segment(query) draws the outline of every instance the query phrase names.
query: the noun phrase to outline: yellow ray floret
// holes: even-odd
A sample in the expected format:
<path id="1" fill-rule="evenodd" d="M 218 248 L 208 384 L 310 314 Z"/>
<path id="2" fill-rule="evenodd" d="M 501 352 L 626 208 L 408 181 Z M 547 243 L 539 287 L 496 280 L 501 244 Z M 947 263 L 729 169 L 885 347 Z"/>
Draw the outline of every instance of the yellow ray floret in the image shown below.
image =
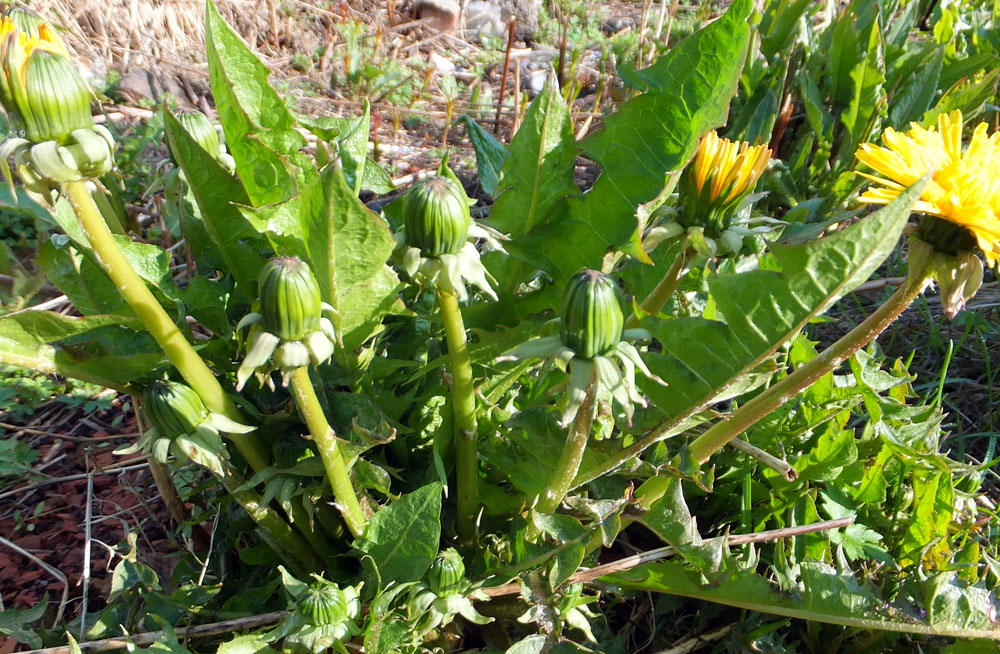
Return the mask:
<path id="1" fill-rule="evenodd" d="M 937 126 L 926 129 L 912 122 L 909 132 L 901 133 L 887 127 L 882 137 L 883 146 L 866 143 L 861 145 L 856 154 L 859 160 L 875 170 L 879 175 L 861 174 L 879 185 L 870 187 L 860 197 L 861 203 L 888 204 L 906 188 L 931 170 L 933 176 L 913 210 L 941 218 L 965 228 L 975 236 L 979 246 L 992 266 L 1000 256 L 1000 132 L 989 135 L 987 123 L 980 123 L 974 130 L 968 146 L 962 150 L 962 134 L 963 118 L 960 110 L 939 116 Z"/>
<path id="2" fill-rule="evenodd" d="M 716 132 L 712 131 L 703 138 L 700 144 L 693 163 L 695 184 L 700 194 L 705 188 L 706 183 L 710 184 L 709 200 L 714 202 L 722 196 L 722 202 L 730 202 L 753 187 L 763 172 L 771 156 L 770 150 L 765 145 L 751 146 L 747 142 L 731 141 L 719 138 Z"/>

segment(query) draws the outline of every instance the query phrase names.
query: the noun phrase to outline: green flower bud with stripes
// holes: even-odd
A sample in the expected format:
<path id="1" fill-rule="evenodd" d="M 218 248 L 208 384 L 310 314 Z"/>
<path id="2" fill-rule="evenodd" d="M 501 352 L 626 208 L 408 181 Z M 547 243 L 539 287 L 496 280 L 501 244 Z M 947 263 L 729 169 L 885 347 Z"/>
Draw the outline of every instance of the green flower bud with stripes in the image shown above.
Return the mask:
<path id="1" fill-rule="evenodd" d="M 106 128 L 95 125 L 90 109 L 91 91 L 70 59 L 64 45 L 52 29 L 37 17 L 24 12 L 15 12 L 0 19 L 0 101 L 10 118 L 11 130 L 0 151 L 2 173 L 9 186 L 13 184 L 9 159 L 14 158 L 14 168 L 31 191 L 46 192 L 60 183 L 101 176 L 111 169 L 114 140 Z"/>
<path id="2" fill-rule="evenodd" d="M 311 574 L 312 582 L 306 583 L 294 577 L 283 567 L 279 566 L 283 584 L 290 601 L 290 614 L 270 635 L 277 639 L 283 639 L 283 650 L 293 652 L 323 652 L 332 649 L 344 652 L 343 643 L 360 634 L 361 630 L 357 624 L 361 611 L 359 592 L 362 585 L 342 587 L 316 574 Z"/>
<path id="3" fill-rule="evenodd" d="M 647 406 L 646 400 L 638 391 L 635 384 L 636 371 L 661 384 L 666 383 L 648 369 L 637 348 L 629 340 L 650 341 L 651 335 L 645 329 L 623 329 L 624 321 L 616 282 L 604 273 L 585 269 L 571 277 L 564 293 L 562 317 L 559 321 L 559 335 L 544 336 L 527 341 L 499 358 L 498 362 L 525 359 L 552 359 L 560 369 L 569 371 L 569 380 L 560 423 L 566 427 L 574 420 L 586 397 L 592 379 L 596 384 L 597 401 L 594 405 L 595 415 L 599 404 L 615 404 L 621 408 L 626 421 L 630 424 L 634 413 L 634 405 Z"/>
<path id="4" fill-rule="evenodd" d="M 349 618 L 348 603 L 345 593 L 335 584 L 325 580 L 319 580 L 310 584 L 303 597 L 299 600 L 296 609 L 301 611 L 306 619 L 310 624 L 318 626 L 335 625 L 342 623 Z"/>
<path id="5" fill-rule="evenodd" d="M 474 202 L 469 199 L 460 185 L 451 178 L 442 176 L 416 185 L 405 195 L 397 200 L 404 226 L 394 237 L 397 244 L 393 254 L 411 280 L 435 284 L 464 302 L 468 297 L 468 283 L 478 288 L 493 300 L 498 299 L 491 285 L 495 282 L 481 262 L 476 240 L 482 240 L 484 250 L 504 251 L 500 241 L 505 237 L 472 221 L 469 208 Z"/>
<path id="6" fill-rule="evenodd" d="M 235 170 L 235 160 L 228 154 L 220 126 L 215 124 L 203 113 L 199 111 L 185 111 L 177 114 L 177 118 L 181 125 L 199 146 L 207 152 L 232 174 Z"/>
<path id="7" fill-rule="evenodd" d="M 446 177 L 436 177 L 431 180 L 414 185 L 405 196 L 404 214 L 406 243 L 410 246 L 419 249 L 422 255 L 431 257 L 458 253 L 466 243 L 471 222 L 471 216 L 465 193 L 458 184 Z"/>
<path id="8" fill-rule="evenodd" d="M 251 325 L 247 353 L 237 372 L 237 390 L 241 390 L 251 375 L 257 373 L 270 385 L 270 372 L 275 369 L 280 370 L 285 386 L 292 372 L 311 363 L 317 365 L 328 360 L 333 355 L 336 336 L 332 322 L 326 314 L 334 314 L 333 308 L 321 300 L 318 283 L 308 264 L 296 257 L 278 257 L 268 262 L 262 271 L 259 282 L 259 297 L 255 304 L 257 310 L 240 321 L 237 330 Z"/>
<path id="9" fill-rule="evenodd" d="M 464 562 L 460 554 L 453 548 L 448 548 L 438 554 L 427 573 L 426 579 L 411 588 L 406 606 L 408 622 L 413 625 L 415 634 L 420 638 L 450 623 L 459 615 L 476 624 L 485 624 L 493 620 L 477 613 L 472 600 L 483 600 L 488 599 L 478 585 L 470 582 L 465 576 Z"/>
<path id="10" fill-rule="evenodd" d="M 465 577 L 465 567 L 461 555 L 453 548 L 448 548 L 437 555 L 427 574 L 428 585 L 430 590 L 439 596 L 453 592 L 461 592 L 468 583 Z"/>
<path id="11" fill-rule="evenodd" d="M 588 359 L 608 351 L 620 342 L 624 325 L 624 319 L 617 286 L 611 278 L 599 271 L 585 269 L 580 271 L 571 278 L 564 292 L 561 315 L 560 335 L 563 343 L 581 357 Z"/>
<path id="12" fill-rule="evenodd" d="M 190 460 L 219 475 L 225 474 L 225 462 L 228 458 L 228 452 L 218 432 L 246 434 L 254 428 L 240 424 L 222 415 L 209 412 L 199 395 L 187 385 L 167 380 L 154 381 L 147 387 L 142 398 L 142 408 L 151 425 L 136 444 L 118 453 L 129 453 L 141 450 L 150 453 L 158 462 L 165 463 L 172 452 L 180 462 Z"/>

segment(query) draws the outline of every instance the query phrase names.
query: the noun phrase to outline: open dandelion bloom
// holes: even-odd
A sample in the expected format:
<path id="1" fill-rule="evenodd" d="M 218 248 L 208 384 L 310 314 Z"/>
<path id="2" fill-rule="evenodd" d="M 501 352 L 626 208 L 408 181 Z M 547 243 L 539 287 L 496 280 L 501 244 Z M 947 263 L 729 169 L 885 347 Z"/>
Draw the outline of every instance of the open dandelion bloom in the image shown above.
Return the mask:
<path id="1" fill-rule="evenodd" d="M 914 123 L 904 134 L 887 127 L 882 137 L 884 145 L 862 144 L 856 154 L 859 160 L 874 169 L 881 176 L 859 173 L 878 184 L 867 189 L 860 197 L 861 203 L 888 204 L 906 188 L 931 171 L 932 177 L 913 209 L 919 212 L 942 219 L 963 229 L 952 231 L 953 244 L 943 242 L 941 237 L 949 231 L 935 221 L 921 222 L 921 238 L 930 242 L 939 251 L 950 254 L 969 249 L 967 245 L 977 245 L 992 266 L 1000 257 L 1000 178 L 996 175 L 1000 167 L 1000 133 L 987 134 L 987 123 L 981 123 L 975 128 L 968 146 L 962 151 L 962 113 L 956 110 L 939 116 L 937 126 L 926 129 Z"/>
<path id="2" fill-rule="evenodd" d="M 680 221 L 685 227 L 704 226 L 707 237 L 716 238 L 731 225 L 732 215 L 742 201 L 753 189 L 766 167 L 772 153 L 765 145 L 751 146 L 748 142 L 732 141 L 720 137 L 713 130 L 702 139 L 694 158 L 685 171 L 680 182 L 680 191 L 684 205 Z"/>

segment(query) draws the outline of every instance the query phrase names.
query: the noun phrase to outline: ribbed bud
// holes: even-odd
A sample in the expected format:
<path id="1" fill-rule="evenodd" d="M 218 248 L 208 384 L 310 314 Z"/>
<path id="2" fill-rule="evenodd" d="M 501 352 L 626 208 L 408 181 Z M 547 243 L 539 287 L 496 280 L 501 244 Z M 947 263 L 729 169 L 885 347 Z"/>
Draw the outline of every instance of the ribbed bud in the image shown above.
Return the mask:
<path id="1" fill-rule="evenodd" d="M 405 198 L 404 213 L 406 243 L 411 247 L 419 249 L 424 256 L 439 256 L 445 254 L 456 254 L 465 245 L 471 221 L 469 207 L 463 190 L 449 178 L 438 177 L 429 181 L 415 185 L 409 190 Z"/>
<path id="2" fill-rule="evenodd" d="M 310 452 L 306 439 L 295 436 L 286 436 L 276 441 L 272 446 L 272 451 L 274 458 L 274 463 L 276 467 L 283 469 L 291 468 L 305 455 Z"/>
<path id="3" fill-rule="evenodd" d="M 94 124 L 90 108 L 90 91 L 77 70 L 68 60 L 60 55 L 43 50 L 34 50 L 24 64 L 24 97 L 19 103 L 27 140 L 37 143 L 50 140 L 64 143 L 75 129 L 90 129 Z"/>
<path id="4" fill-rule="evenodd" d="M 170 381 L 155 381 L 145 390 L 144 403 L 146 414 L 161 437 L 172 439 L 178 436 L 195 432 L 197 427 L 209 417 L 209 413 L 199 395 L 191 388 L 183 384 Z"/>
<path id="5" fill-rule="evenodd" d="M 341 623 L 348 619 L 348 601 L 343 591 L 335 584 L 323 581 L 319 581 L 310 585 L 305 594 L 299 601 L 298 608 L 307 620 L 312 624 L 317 626 L 336 625 Z"/>
<path id="6" fill-rule="evenodd" d="M 220 145 L 219 136 L 211 120 L 204 113 L 197 111 L 184 112 L 177 115 L 178 120 L 190 136 L 206 151 L 215 158 L 220 154 Z"/>
<path id="7" fill-rule="evenodd" d="M 5 17 L 10 20 L 14 29 L 36 39 L 39 35 L 39 29 L 45 26 L 43 29 L 49 29 L 44 20 L 40 15 L 24 7 L 13 7 L 5 13 Z"/>
<path id="8" fill-rule="evenodd" d="M 296 341 L 320 328 L 320 322 L 322 315 L 322 303 L 318 283 L 307 263 L 296 257 L 279 257 L 268 262 L 262 271 L 259 284 L 259 297 L 263 328 L 284 341 Z"/>
<path id="9" fill-rule="evenodd" d="M 561 341 L 581 358 L 589 359 L 606 352 L 621 341 L 624 323 L 617 285 L 611 278 L 599 271 L 584 269 L 571 277 L 564 294 L 561 318 Z"/>
<path id="10" fill-rule="evenodd" d="M 441 596 L 460 589 L 465 573 L 464 563 L 459 553 L 453 548 L 449 548 L 438 554 L 428 572 L 428 586 L 435 595 Z"/>

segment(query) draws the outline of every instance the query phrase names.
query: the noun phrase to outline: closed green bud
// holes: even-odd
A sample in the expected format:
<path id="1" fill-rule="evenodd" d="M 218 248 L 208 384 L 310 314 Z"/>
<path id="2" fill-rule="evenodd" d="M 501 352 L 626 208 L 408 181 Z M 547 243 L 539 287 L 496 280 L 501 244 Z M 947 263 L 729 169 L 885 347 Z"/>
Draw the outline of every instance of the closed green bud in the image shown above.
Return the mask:
<path id="1" fill-rule="evenodd" d="M 264 330 L 285 341 L 296 341 L 319 329 L 322 316 L 322 303 L 318 283 L 307 263 L 296 257 L 277 257 L 266 264 L 261 274 L 259 285 L 260 311 Z"/>
<path id="2" fill-rule="evenodd" d="M 209 413 L 199 395 L 187 385 L 171 381 L 155 381 L 145 390 L 144 405 L 147 415 L 161 437 L 172 439 L 178 436 L 193 433 L 199 425 L 209 418 Z"/>
<path id="3" fill-rule="evenodd" d="M 469 208 L 463 189 L 450 179 L 445 177 L 437 177 L 429 181 L 413 186 L 407 193 L 404 206 L 405 236 L 407 245 L 420 250 L 422 255 L 430 257 L 458 253 L 466 243 L 471 220 Z"/>
<path id="4" fill-rule="evenodd" d="M 219 136 L 211 120 L 203 113 L 198 111 L 184 112 L 177 115 L 178 120 L 194 141 L 213 157 L 217 157 L 220 153 L 220 145 Z"/>
<path id="5" fill-rule="evenodd" d="M 435 559 L 428 573 L 428 586 L 433 593 L 439 596 L 458 591 L 461 588 L 465 573 L 464 563 L 459 553 L 453 548 L 449 548 L 439 553 Z"/>
<path id="6" fill-rule="evenodd" d="M 274 458 L 274 463 L 278 468 L 285 469 L 293 467 L 296 463 L 302 459 L 312 455 L 306 440 L 300 437 L 290 435 L 279 439 L 272 446 L 272 451 Z"/>
<path id="7" fill-rule="evenodd" d="M 623 333 L 624 319 L 619 299 L 619 291 L 614 281 L 602 272 L 584 268 L 570 279 L 563 297 L 560 334 L 562 342 L 580 357 L 587 359 L 603 354 L 620 342 Z"/>
<path id="8" fill-rule="evenodd" d="M 316 626 L 338 625 L 348 619 L 349 615 L 347 598 L 344 592 L 335 584 L 325 581 L 317 581 L 310 585 L 298 603 L 298 609 L 309 623 Z"/>
<path id="9" fill-rule="evenodd" d="M 53 140 L 63 144 L 74 130 L 91 128 L 94 124 L 90 108 L 90 91 L 77 70 L 70 61 L 60 55 L 42 50 L 35 50 L 26 62 L 24 70 L 24 94 L 21 115 L 27 140 L 36 143 Z"/>

